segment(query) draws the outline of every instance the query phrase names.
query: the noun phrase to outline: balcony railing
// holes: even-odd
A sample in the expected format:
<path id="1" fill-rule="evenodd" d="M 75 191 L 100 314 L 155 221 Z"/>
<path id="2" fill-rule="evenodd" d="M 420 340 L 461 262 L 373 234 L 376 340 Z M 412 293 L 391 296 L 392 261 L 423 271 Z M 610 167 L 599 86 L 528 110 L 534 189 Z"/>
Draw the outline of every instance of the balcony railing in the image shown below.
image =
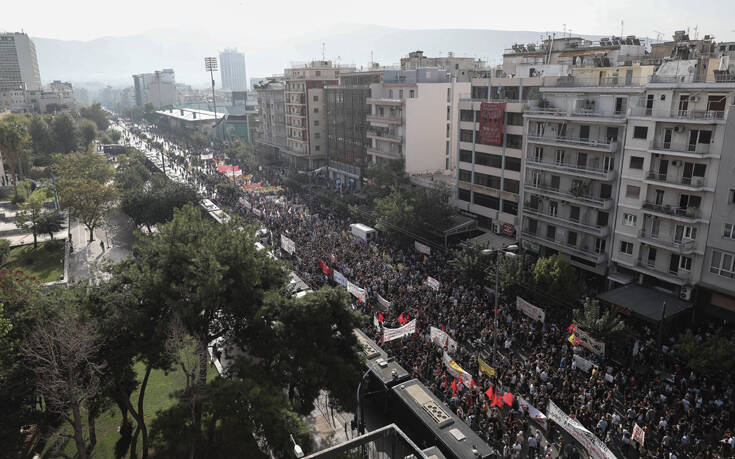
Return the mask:
<path id="1" fill-rule="evenodd" d="M 600 226 L 579 221 L 580 220 L 569 217 L 563 217 L 545 212 L 539 208 L 535 208 L 529 203 L 524 203 L 523 212 L 532 215 L 549 220 L 569 225 L 587 232 L 591 232 L 599 236 L 603 236 L 607 235 L 608 226 Z"/>
<path id="2" fill-rule="evenodd" d="M 682 142 L 667 142 L 659 139 L 651 141 L 649 149 L 654 150 L 668 151 L 686 153 L 703 154 L 709 153 L 710 148 L 710 143 L 698 143 L 694 144 Z"/>
<path id="3" fill-rule="evenodd" d="M 366 101 L 368 104 L 387 105 L 401 105 L 404 101 L 401 99 L 387 98 L 367 98 Z"/>
<path id="4" fill-rule="evenodd" d="M 394 141 L 400 142 L 402 141 L 402 137 L 392 133 L 380 131 L 373 129 L 367 129 L 367 137 L 377 137 Z"/>
<path id="5" fill-rule="evenodd" d="M 691 272 L 683 270 L 673 271 L 669 269 L 661 269 L 653 265 L 649 264 L 647 260 L 638 259 L 635 263 L 638 268 L 655 277 L 663 276 L 669 279 L 673 277 L 676 279 L 675 283 L 682 285 L 689 283 L 691 283 Z"/>
<path id="6" fill-rule="evenodd" d="M 581 245 L 574 245 L 564 241 L 557 241 L 556 239 L 528 231 L 522 231 L 522 235 L 524 238 L 528 238 L 540 241 L 543 243 L 550 244 L 563 251 L 567 251 L 572 252 L 579 256 L 594 260 L 598 263 L 603 261 L 607 258 L 604 252 L 600 253 L 595 251 L 593 247 Z"/>
<path id="7" fill-rule="evenodd" d="M 402 154 L 399 150 L 395 149 L 376 148 L 370 147 L 366 147 L 367 154 L 374 155 L 390 159 L 402 159 Z"/>
<path id="8" fill-rule="evenodd" d="M 658 182 L 695 188 L 703 188 L 705 185 L 705 181 L 703 177 L 670 177 L 666 174 L 657 173 L 653 171 L 649 171 L 645 178 L 649 180 Z"/>
<path id="9" fill-rule="evenodd" d="M 556 137 L 533 135 L 528 135 L 528 141 L 541 142 L 559 143 L 581 147 L 586 147 L 603 149 L 607 151 L 615 151 L 617 147 L 617 142 L 608 140 L 598 140 L 594 139 L 556 136 Z"/>
<path id="10" fill-rule="evenodd" d="M 688 208 L 676 206 L 657 204 L 650 201 L 644 201 L 642 206 L 644 210 L 648 210 L 659 214 L 689 219 L 695 219 L 699 218 L 701 214 L 699 210 L 694 208 Z"/>
<path id="11" fill-rule="evenodd" d="M 654 109 L 643 107 L 634 107 L 631 113 L 635 116 L 648 116 L 656 118 L 668 118 L 684 120 L 703 120 L 707 121 L 724 120 L 724 111 L 720 110 L 681 110 L 677 109 L 673 110 L 666 110 Z"/>
<path id="12" fill-rule="evenodd" d="M 609 170 L 580 166 L 568 163 L 545 162 L 532 159 L 528 159 L 526 163 L 530 166 L 538 168 L 545 168 L 566 172 L 572 174 L 576 174 L 594 178 L 601 180 L 608 181 L 615 179 L 616 174 L 614 170 Z"/>
<path id="13" fill-rule="evenodd" d="M 570 192 L 564 192 L 546 185 L 533 185 L 526 182 L 525 188 L 530 191 L 538 193 L 547 196 L 555 196 L 567 200 L 580 202 L 592 206 L 603 209 L 609 209 L 611 205 L 611 199 L 605 199 L 596 197 L 589 195 L 576 195 Z"/>
<path id="14" fill-rule="evenodd" d="M 644 231 L 640 231 L 638 235 L 640 239 L 645 241 L 665 247 L 669 249 L 681 252 L 692 252 L 695 248 L 695 240 L 670 240 L 662 239 L 660 235 Z"/>
<path id="15" fill-rule="evenodd" d="M 402 115 L 387 115 L 369 114 L 365 117 L 367 121 L 379 122 L 400 123 L 402 122 Z"/>

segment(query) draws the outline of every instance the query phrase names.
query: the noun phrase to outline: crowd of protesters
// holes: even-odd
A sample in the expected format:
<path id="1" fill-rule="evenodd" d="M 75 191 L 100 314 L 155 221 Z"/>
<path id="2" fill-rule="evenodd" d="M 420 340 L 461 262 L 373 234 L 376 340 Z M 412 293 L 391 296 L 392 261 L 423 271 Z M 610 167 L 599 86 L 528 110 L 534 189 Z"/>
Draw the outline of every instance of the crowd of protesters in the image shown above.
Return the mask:
<path id="1" fill-rule="evenodd" d="M 368 243 L 349 234 L 350 217 L 299 189 L 286 189 L 276 194 L 243 193 L 240 202 L 230 204 L 227 209 L 270 230 L 265 241 L 278 251 L 281 234 L 295 242 L 295 254 L 280 253 L 312 288 L 335 283 L 321 268 L 324 263 L 367 291 L 367 302 L 355 300 L 352 304 L 372 319 L 379 312 L 384 321 L 376 328 L 371 319 L 365 330 L 379 343 L 383 328 L 400 328 L 399 317 L 417 318 L 416 334 L 381 344 L 413 377 L 417 377 L 482 437 L 506 457 L 578 457 L 571 441 L 557 429 L 531 430 L 532 420 L 514 404 L 510 409 L 493 408 L 484 393 L 491 385 L 497 393 L 510 392 L 544 412 L 550 399 L 604 441 L 615 453 L 627 457 L 686 458 L 730 457 L 735 447 L 735 401 L 731 376 L 709 379 L 684 368 L 667 353 L 672 343 L 660 347 L 650 335 L 641 334 L 634 359 L 638 365 L 616 368 L 609 361 L 569 342 L 568 323 L 535 321 L 514 308 L 515 298 L 502 298 L 496 323 L 493 294 L 482 286 L 463 284 L 449 252 L 433 249 L 429 256 L 385 239 Z M 218 183 L 232 183 L 208 163 L 197 161 L 197 156 L 217 151 L 217 146 L 192 151 L 151 126 L 149 146 L 168 150 L 170 159 L 185 178 L 215 200 Z M 470 384 L 462 384 L 449 375 L 441 357 L 445 351 L 427 338 L 430 326 L 441 328 L 460 345 L 452 358 L 475 378 Z M 261 167 L 250 171 L 254 181 L 283 186 L 284 170 Z M 478 355 L 496 367 L 494 377 L 479 372 Z M 631 437 L 635 423 L 645 431 L 644 446 Z M 594 363 L 587 371 L 577 367 L 574 354 Z M 438 291 L 426 285 L 428 275 L 440 282 Z M 657 371 L 641 372 L 634 368 L 652 365 Z M 377 300 L 378 294 L 391 304 L 383 307 Z M 711 331 L 704 328 L 699 336 Z"/>

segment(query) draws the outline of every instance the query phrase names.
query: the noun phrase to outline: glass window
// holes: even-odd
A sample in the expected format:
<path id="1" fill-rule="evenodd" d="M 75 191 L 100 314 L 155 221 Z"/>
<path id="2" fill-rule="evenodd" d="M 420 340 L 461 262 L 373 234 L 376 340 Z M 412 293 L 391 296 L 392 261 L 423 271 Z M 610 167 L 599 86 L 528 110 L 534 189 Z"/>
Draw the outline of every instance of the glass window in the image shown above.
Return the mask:
<path id="1" fill-rule="evenodd" d="M 643 167 L 644 158 L 643 157 L 631 156 L 630 163 L 630 168 L 633 169 L 642 169 Z"/>
<path id="2" fill-rule="evenodd" d="M 626 197 L 629 198 L 638 199 L 640 195 L 640 187 L 632 185 L 627 185 L 626 188 Z"/>
<path id="3" fill-rule="evenodd" d="M 723 237 L 733 239 L 735 239 L 735 225 L 730 223 L 724 223 Z"/>
<path id="4" fill-rule="evenodd" d="M 648 127 L 644 126 L 634 126 L 633 138 L 638 139 L 647 139 L 647 137 Z"/>
<path id="5" fill-rule="evenodd" d="M 620 252 L 628 255 L 632 255 L 633 251 L 633 244 L 629 242 L 625 241 L 621 241 L 620 248 Z"/>
<path id="6" fill-rule="evenodd" d="M 624 225 L 629 226 L 635 227 L 637 222 L 637 216 L 633 214 L 630 214 L 624 213 Z"/>

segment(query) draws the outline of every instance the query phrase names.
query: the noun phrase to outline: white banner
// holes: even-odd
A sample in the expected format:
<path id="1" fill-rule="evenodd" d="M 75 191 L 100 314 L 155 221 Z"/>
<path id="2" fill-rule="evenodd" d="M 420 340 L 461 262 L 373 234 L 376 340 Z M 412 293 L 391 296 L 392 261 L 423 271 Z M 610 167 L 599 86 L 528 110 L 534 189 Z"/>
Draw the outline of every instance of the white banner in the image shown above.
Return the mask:
<path id="1" fill-rule="evenodd" d="M 384 328 L 383 337 L 383 341 L 386 342 L 401 338 L 401 337 L 413 334 L 416 330 L 416 319 L 413 319 L 405 325 L 398 328 L 392 329 L 388 328 Z"/>
<path id="2" fill-rule="evenodd" d="M 555 422 L 579 442 L 587 451 L 592 458 L 597 459 L 614 459 L 617 457 L 607 448 L 606 444 L 588 430 L 578 421 L 570 417 L 550 400 L 547 410 L 547 415 L 549 419 Z"/>
<path id="3" fill-rule="evenodd" d="M 340 272 L 336 270 L 333 270 L 333 277 L 334 281 L 338 284 L 346 287 L 347 285 L 347 280 L 344 275 Z"/>
<path id="4" fill-rule="evenodd" d="M 576 368 L 585 372 L 590 372 L 593 367 L 597 367 L 592 362 L 580 356 L 575 354 L 573 358 L 576 363 Z"/>
<path id="5" fill-rule="evenodd" d="M 375 328 L 379 330 L 380 328 L 380 322 L 377 315 L 374 315 L 373 318 L 373 324 Z"/>
<path id="6" fill-rule="evenodd" d="M 251 203 L 247 200 L 243 198 L 240 198 L 240 202 L 245 208 L 249 209 L 253 208 L 252 207 Z"/>
<path id="7" fill-rule="evenodd" d="M 254 207 L 251 209 L 253 213 L 254 214 L 259 217 L 262 215 L 262 212 L 258 209 Z"/>
<path id="8" fill-rule="evenodd" d="M 421 243 L 417 241 L 415 241 L 415 248 L 417 251 L 426 255 L 430 255 L 431 251 L 430 247 Z"/>
<path id="9" fill-rule="evenodd" d="M 597 340 L 593 338 L 586 332 L 580 329 L 575 325 L 575 332 L 574 330 L 575 337 L 579 339 L 579 344 L 586 348 L 597 355 L 604 355 L 605 351 L 605 342 Z"/>
<path id="10" fill-rule="evenodd" d="M 516 398 L 520 407 L 528 412 L 529 416 L 535 420 L 538 425 L 539 425 L 547 431 L 548 431 L 548 420 L 547 416 L 532 405 L 528 401 L 522 397 L 517 395 Z"/>
<path id="11" fill-rule="evenodd" d="M 454 354 L 457 350 L 457 342 L 448 336 L 450 335 L 438 328 L 431 326 L 430 331 L 430 337 L 432 342 L 433 342 L 441 348 L 445 348 L 445 345 L 447 351 Z"/>
<path id="12" fill-rule="evenodd" d="M 242 175 L 242 171 L 240 170 L 236 170 L 231 173 L 231 176 L 237 177 Z"/>
<path id="13" fill-rule="evenodd" d="M 213 159 L 213 154 L 208 154 L 204 155 L 200 155 L 200 160 L 209 160 Z"/>
<path id="14" fill-rule="evenodd" d="M 392 308 L 391 307 L 391 303 L 385 299 L 379 294 L 377 294 L 377 299 L 379 304 L 385 308 L 388 309 Z"/>
<path id="15" fill-rule="evenodd" d="M 433 290 L 438 291 L 440 287 L 440 282 L 437 280 L 429 276 L 426 280 L 426 284 L 433 289 Z"/>
<path id="16" fill-rule="evenodd" d="M 346 282 L 347 291 L 351 294 L 360 299 L 363 303 L 366 302 L 366 293 L 365 289 L 363 289 L 354 284 L 349 281 Z"/>
<path id="17" fill-rule="evenodd" d="M 281 234 L 281 245 L 282 249 L 292 255 L 294 254 L 295 250 L 295 244 L 292 240 L 285 236 L 286 235 Z"/>
<path id="18" fill-rule="evenodd" d="M 449 373 L 456 378 L 458 378 L 466 387 L 470 388 L 472 387 L 473 379 L 471 375 L 467 372 L 449 356 L 449 354 L 445 351 L 443 354 L 443 361 Z"/>
<path id="19" fill-rule="evenodd" d="M 517 309 L 529 317 L 533 319 L 541 322 L 545 322 L 545 313 L 542 309 L 535 306 L 518 296 L 517 295 L 516 305 Z"/>

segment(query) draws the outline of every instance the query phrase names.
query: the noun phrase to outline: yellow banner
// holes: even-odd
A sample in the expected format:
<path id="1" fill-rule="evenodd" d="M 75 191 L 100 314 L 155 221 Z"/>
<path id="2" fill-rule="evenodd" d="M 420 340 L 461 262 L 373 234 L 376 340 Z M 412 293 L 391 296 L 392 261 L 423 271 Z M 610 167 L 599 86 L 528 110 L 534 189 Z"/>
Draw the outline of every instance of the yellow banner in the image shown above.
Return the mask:
<path id="1" fill-rule="evenodd" d="M 568 337 L 568 341 L 573 345 L 575 344 L 575 334 L 573 333 Z"/>
<path id="2" fill-rule="evenodd" d="M 481 357 L 478 356 L 478 363 L 480 372 L 485 374 L 491 377 L 495 377 L 495 369 L 484 361 Z"/>

